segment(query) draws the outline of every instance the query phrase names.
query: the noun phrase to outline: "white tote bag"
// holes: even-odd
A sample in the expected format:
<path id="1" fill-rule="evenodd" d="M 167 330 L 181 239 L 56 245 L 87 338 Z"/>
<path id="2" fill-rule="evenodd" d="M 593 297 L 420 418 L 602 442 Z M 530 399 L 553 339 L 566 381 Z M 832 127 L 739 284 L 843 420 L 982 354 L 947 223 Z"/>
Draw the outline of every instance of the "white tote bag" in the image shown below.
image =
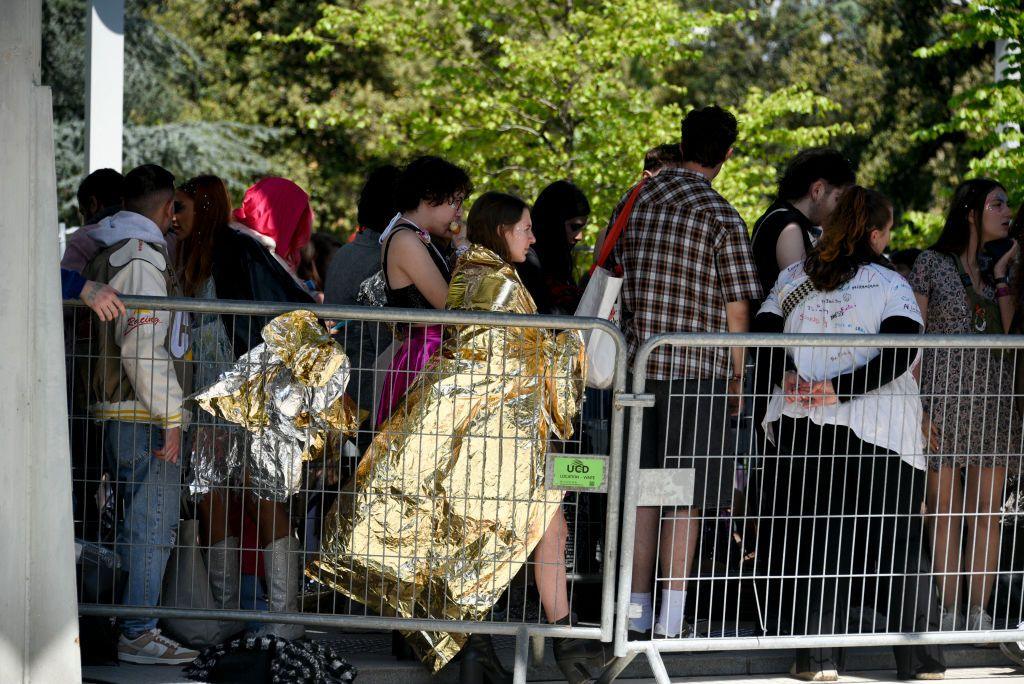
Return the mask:
<path id="1" fill-rule="evenodd" d="M 601 267 L 593 271 L 575 314 L 576 316 L 593 317 L 609 320 L 618 325 L 618 299 L 624 279 Z M 611 336 L 603 330 L 586 330 L 584 336 L 588 363 L 586 379 L 587 386 L 598 389 L 608 389 L 614 381 L 615 365 L 615 344 Z"/>
<path id="2" fill-rule="evenodd" d="M 576 311 L 575 316 L 600 318 L 619 325 L 619 297 L 624 279 L 604 266 L 629 218 L 636 198 L 644 184 L 642 180 L 634 189 L 605 239 L 600 253 L 591 270 L 589 281 Z M 583 332 L 588 364 L 586 386 L 597 389 L 609 389 L 613 384 L 615 372 L 615 346 L 613 338 L 604 330 L 591 330 Z"/>

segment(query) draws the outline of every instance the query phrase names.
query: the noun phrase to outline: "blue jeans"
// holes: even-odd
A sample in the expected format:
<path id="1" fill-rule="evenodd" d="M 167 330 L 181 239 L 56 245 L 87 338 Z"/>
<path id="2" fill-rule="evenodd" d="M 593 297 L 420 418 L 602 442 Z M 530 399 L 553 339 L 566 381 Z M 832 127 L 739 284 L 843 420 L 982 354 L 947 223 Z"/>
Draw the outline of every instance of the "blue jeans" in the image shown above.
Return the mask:
<path id="1" fill-rule="evenodd" d="M 180 512 L 181 478 L 180 466 L 156 458 L 153 453 L 163 445 L 164 433 L 163 428 L 150 424 L 115 421 L 106 421 L 103 427 L 106 463 L 115 475 L 115 489 L 124 499 L 124 519 L 118 528 L 117 549 L 129 577 L 120 601 L 124 606 L 155 607 L 159 605 L 164 573 L 171 549 L 174 545 Z M 122 628 L 126 637 L 131 639 L 156 626 L 157 618 L 129 618 L 124 620 Z"/>

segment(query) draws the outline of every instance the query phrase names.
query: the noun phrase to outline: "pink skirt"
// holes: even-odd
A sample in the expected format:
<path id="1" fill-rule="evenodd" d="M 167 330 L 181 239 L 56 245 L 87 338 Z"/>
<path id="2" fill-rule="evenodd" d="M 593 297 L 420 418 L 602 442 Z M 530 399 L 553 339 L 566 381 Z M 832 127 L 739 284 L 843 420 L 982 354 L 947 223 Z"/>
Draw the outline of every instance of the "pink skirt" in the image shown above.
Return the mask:
<path id="1" fill-rule="evenodd" d="M 442 326 L 417 326 L 410 328 L 408 337 L 397 350 L 386 373 L 378 408 L 377 421 L 378 426 L 390 417 L 395 408 L 404 397 L 409 387 L 426 364 L 431 355 L 440 347 L 442 340 Z"/>

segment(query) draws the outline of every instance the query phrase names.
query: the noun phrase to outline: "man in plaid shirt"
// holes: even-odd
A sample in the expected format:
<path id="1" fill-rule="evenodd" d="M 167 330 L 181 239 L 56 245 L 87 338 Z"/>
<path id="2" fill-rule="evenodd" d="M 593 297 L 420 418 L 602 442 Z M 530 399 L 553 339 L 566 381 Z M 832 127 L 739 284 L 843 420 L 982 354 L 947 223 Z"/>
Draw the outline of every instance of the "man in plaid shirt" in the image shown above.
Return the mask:
<path id="1" fill-rule="evenodd" d="M 623 269 L 622 322 L 632 367 L 639 347 L 653 335 L 678 332 L 715 333 L 748 331 L 749 303 L 762 295 L 746 227 L 738 212 L 710 185 L 731 153 L 737 134 L 737 120 L 726 110 L 713 106 L 691 111 L 682 122 L 681 150 L 683 163 L 648 180 L 640 192 L 613 254 Z M 738 413 L 744 365 L 744 349 L 659 347 L 647 359 L 647 391 L 657 397 L 654 409 L 645 409 L 640 468 L 693 468 L 695 478 L 692 507 L 638 508 L 630 612 L 630 631 L 651 631 L 654 614 L 652 583 L 655 557 L 659 557 L 662 586 L 654 631 L 655 637 L 685 636 L 688 629 L 683 620 L 687 580 L 698 540 L 701 510 L 731 506 L 736 447 L 728 415 Z M 625 197 L 612 217 L 612 223 L 625 204 Z"/>

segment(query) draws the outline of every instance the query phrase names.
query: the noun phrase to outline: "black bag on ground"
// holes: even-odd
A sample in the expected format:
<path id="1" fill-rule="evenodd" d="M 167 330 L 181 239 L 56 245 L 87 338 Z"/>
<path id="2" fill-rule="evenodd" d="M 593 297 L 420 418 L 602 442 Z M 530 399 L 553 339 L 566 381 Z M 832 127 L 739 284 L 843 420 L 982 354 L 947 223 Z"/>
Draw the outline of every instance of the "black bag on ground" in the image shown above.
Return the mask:
<path id="1" fill-rule="evenodd" d="M 227 684 L 270 684 L 274 682 L 287 682 L 297 684 L 348 684 L 355 681 L 357 670 L 339 655 L 332 646 L 303 640 L 289 641 L 270 636 L 258 637 L 250 636 L 207 648 L 186 668 L 186 676 L 197 681 Z"/>

